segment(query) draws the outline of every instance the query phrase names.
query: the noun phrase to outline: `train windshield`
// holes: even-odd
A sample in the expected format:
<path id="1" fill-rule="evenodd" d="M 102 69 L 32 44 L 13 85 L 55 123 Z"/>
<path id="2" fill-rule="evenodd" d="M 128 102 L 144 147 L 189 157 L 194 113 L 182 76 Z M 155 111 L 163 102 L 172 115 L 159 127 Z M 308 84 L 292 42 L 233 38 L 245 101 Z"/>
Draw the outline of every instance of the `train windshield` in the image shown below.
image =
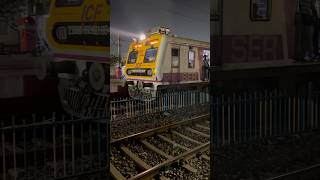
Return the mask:
<path id="1" fill-rule="evenodd" d="M 55 2 L 56 7 L 65 7 L 76 6 L 80 6 L 83 2 L 83 0 L 56 0 L 56 4 Z"/>
<path id="2" fill-rule="evenodd" d="M 155 61 L 156 59 L 157 52 L 157 48 L 151 48 L 147 50 L 145 55 L 144 62 L 145 63 L 150 63 Z"/>
<path id="3" fill-rule="evenodd" d="M 128 60 L 127 64 L 128 62 L 128 64 L 132 64 L 136 63 L 136 61 L 138 56 L 138 52 L 137 51 L 134 51 L 130 52 Z"/>

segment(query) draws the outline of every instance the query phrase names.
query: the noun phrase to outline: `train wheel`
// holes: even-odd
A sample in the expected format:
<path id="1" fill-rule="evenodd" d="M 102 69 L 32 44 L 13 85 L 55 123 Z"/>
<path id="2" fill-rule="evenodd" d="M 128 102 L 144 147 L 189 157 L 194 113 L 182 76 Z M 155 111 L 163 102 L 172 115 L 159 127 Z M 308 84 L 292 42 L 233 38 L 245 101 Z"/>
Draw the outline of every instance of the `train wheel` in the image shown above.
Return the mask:
<path id="1" fill-rule="evenodd" d="M 99 63 L 93 63 L 89 68 L 88 77 L 89 75 L 89 83 L 91 88 L 97 91 L 99 91 L 103 90 L 106 79 L 106 73 L 105 69 L 103 65 Z"/>

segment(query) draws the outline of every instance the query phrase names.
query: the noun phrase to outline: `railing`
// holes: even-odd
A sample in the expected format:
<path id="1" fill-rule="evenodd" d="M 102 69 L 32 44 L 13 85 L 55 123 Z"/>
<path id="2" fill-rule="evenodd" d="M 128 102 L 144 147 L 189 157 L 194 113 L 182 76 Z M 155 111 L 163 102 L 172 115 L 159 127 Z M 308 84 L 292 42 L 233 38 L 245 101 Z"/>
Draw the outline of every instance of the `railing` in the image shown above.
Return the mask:
<path id="1" fill-rule="evenodd" d="M 229 96 L 221 95 L 213 98 L 212 111 L 211 111 L 213 126 L 213 136 L 216 146 L 219 146 L 228 144 L 245 142 L 256 139 L 274 136 L 280 136 L 318 129 L 320 121 L 319 119 L 320 115 L 319 93 L 314 93 L 310 95 L 289 95 L 287 92 L 274 90 L 275 91 L 269 91 L 228 95 Z"/>
<path id="2" fill-rule="evenodd" d="M 161 112 L 181 108 L 204 104 L 209 104 L 209 95 L 207 91 L 200 91 L 188 91 L 174 92 L 162 94 L 157 94 L 156 98 L 148 97 L 141 98 L 144 100 L 137 100 L 129 98 L 121 98 L 112 100 L 110 106 L 111 116 L 111 120 L 122 118 L 131 118 L 152 113 Z"/>
<path id="3" fill-rule="evenodd" d="M 11 179 L 56 179 L 81 176 L 85 175 L 97 177 L 105 177 L 108 171 L 107 160 L 108 156 L 107 152 L 106 119 L 75 119 L 71 117 L 61 116 L 59 117 L 53 114 L 49 117 L 41 117 L 34 115 L 28 118 L 24 117 L 23 118 L 15 117 L 8 121 L 2 120 L 0 128 L 0 161 L 1 165 L 0 172 L 0 179 L 6 180 Z"/>

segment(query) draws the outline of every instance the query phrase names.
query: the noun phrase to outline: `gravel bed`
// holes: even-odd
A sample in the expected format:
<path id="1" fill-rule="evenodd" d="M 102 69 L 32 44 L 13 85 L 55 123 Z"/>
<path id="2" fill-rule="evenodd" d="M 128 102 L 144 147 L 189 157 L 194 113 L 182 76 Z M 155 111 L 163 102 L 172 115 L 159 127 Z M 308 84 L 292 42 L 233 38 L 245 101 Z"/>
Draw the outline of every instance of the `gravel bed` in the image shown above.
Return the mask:
<path id="1" fill-rule="evenodd" d="M 190 118 L 209 113 L 209 110 L 208 105 L 202 105 L 196 107 L 182 108 L 174 110 L 169 110 L 165 112 L 161 112 L 152 114 L 148 114 L 143 116 L 136 117 L 128 119 L 116 119 L 111 122 L 111 135 L 112 139 L 117 139 L 123 137 L 143 131 L 167 125 L 183 120 L 190 119 Z"/>
<path id="2" fill-rule="evenodd" d="M 110 161 L 117 170 L 126 178 L 130 178 L 136 175 L 140 172 L 138 167 L 133 160 L 132 160 L 128 157 L 120 150 L 114 147 L 111 147 L 111 154 Z"/>
<path id="3" fill-rule="evenodd" d="M 205 134 L 210 135 L 210 130 L 208 130 L 198 127 L 194 125 L 195 126 L 190 127 L 193 129 L 197 131 L 201 132 Z"/>
<path id="4" fill-rule="evenodd" d="M 135 141 L 133 141 L 129 143 L 131 144 L 127 144 L 127 146 L 130 150 L 131 151 L 137 155 L 142 160 L 147 164 L 151 166 L 156 166 L 156 165 L 161 163 L 165 161 L 166 159 L 167 158 L 163 157 L 155 152 L 154 152 L 150 150 L 142 144 Z"/>
<path id="5" fill-rule="evenodd" d="M 197 171 L 196 175 L 201 179 L 209 179 L 210 171 L 210 161 L 207 160 L 201 157 L 202 154 L 205 154 L 205 152 L 197 154 L 197 156 L 193 158 L 186 161 L 185 163 L 190 165 L 192 167 L 196 169 L 197 169 Z"/>
<path id="6" fill-rule="evenodd" d="M 161 150 L 167 154 L 172 156 L 176 156 L 185 152 L 185 150 L 178 147 L 179 146 L 174 146 L 174 145 L 168 142 L 167 142 L 156 136 L 152 136 L 154 137 L 148 137 L 146 140 L 151 144 Z"/>
<path id="7" fill-rule="evenodd" d="M 196 123 L 202 126 L 210 128 L 210 124 L 209 124 L 205 122 L 198 122 L 200 123 Z"/>
<path id="8" fill-rule="evenodd" d="M 159 175 L 162 176 L 164 176 L 170 179 L 171 180 L 195 180 L 202 179 L 195 174 L 189 171 L 182 167 L 173 167 L 167 170 L 161 171 Z"/>
<path id="9" fill-rule="evenodd" d="M 208 150 L 204 152 L 206 156 L 207 155 L 209 158 L 210 156 L 210 150 Z"/>
<path id="10" fill-rule="evenodd" d="M 177 135 L 172 133 L 173 132 L 169 132 L 162 134 L 162 135 L 170 139 L 178 144 L 179 144 L 185 147 L 192 149 L 198 147 L 196 146 L 200 146 L 199 145 L 189 141 Z"/>
<path id="11" fill-rule="evenodd" d="M 268 138 L 241 144 L 225 146 L 226 147 L 217 148 L 215 152 L 214 161 L 215 166 L 214 168 L 216 179 L 265 179 L 283 174 L 288 172 L 320 163 L 320 132 L 309 133 L 282 137 Z"/>
<path id="12" fill-rule="evenodd" d="M 197 134 L 185 129 L 186 128 L 176 128 L 176 131 L 190 138 L 202 143 L 208 143 L 210 140 L 211 139 Z"/>

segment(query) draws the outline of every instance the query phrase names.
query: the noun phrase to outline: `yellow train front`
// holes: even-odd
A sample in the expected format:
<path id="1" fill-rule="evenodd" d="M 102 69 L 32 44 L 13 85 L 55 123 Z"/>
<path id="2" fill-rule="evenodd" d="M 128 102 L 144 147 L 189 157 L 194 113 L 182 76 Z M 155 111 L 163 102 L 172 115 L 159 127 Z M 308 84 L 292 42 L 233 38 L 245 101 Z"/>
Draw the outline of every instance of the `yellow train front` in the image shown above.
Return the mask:
<path id="1" fill-rule="evenodd" d="M 51 3 L 48 19 L 47 28 L 48 45 L 50 46 L 52 56 L 54 57 L 55 62 L 62 64 L 73 62 L 76 70 L 76 76 L 83 77 L 84 79 L 89 79 L 89 83 L 92 89 L 100 92 L 109 87 L 105 81 L 108 67 L 105 65 L 110 62 L 109 53 L 110 52 L 109 17 L 110 5 L 108 0 L 53 0 Z M 82 76 L 87 74 L 87 78 Z"/>
<path id="2" fill-rule="evenodd" d="M 54 74 L 59 75 L 59 85 L 58 87 L 62 105 L 65 111 L 77 117 L 92 117 L 105 115 L 107 108 L 107 104 L 109 88 L 110 38 L 110 21 L 109 13 L 110 9 L 110 4 L 109 0 L 52 0 L 48 17 L 48 21 L 46 29 L 48 43 L 53 59 Z"/>
<path id="3" fill-rule="evenodd" d="M 167 91 L 188 88 L 201 88 L 206 86 L 208 78 L 205 67 L 207 67 L 210 59 L 210 49 L 209 44 L 210 43 L 191 39 L 177 37 L 171 34 L 170 29 L 161 27 L 157 27 L 152 29 L 148 32 L 146 37 L 140 40 L 135 40 L 130 44 L 127 61 L 124 70 L 125 77 L 127 82 L 129 95 L 134 98 L 156 97 L 156 93 Z"/>

